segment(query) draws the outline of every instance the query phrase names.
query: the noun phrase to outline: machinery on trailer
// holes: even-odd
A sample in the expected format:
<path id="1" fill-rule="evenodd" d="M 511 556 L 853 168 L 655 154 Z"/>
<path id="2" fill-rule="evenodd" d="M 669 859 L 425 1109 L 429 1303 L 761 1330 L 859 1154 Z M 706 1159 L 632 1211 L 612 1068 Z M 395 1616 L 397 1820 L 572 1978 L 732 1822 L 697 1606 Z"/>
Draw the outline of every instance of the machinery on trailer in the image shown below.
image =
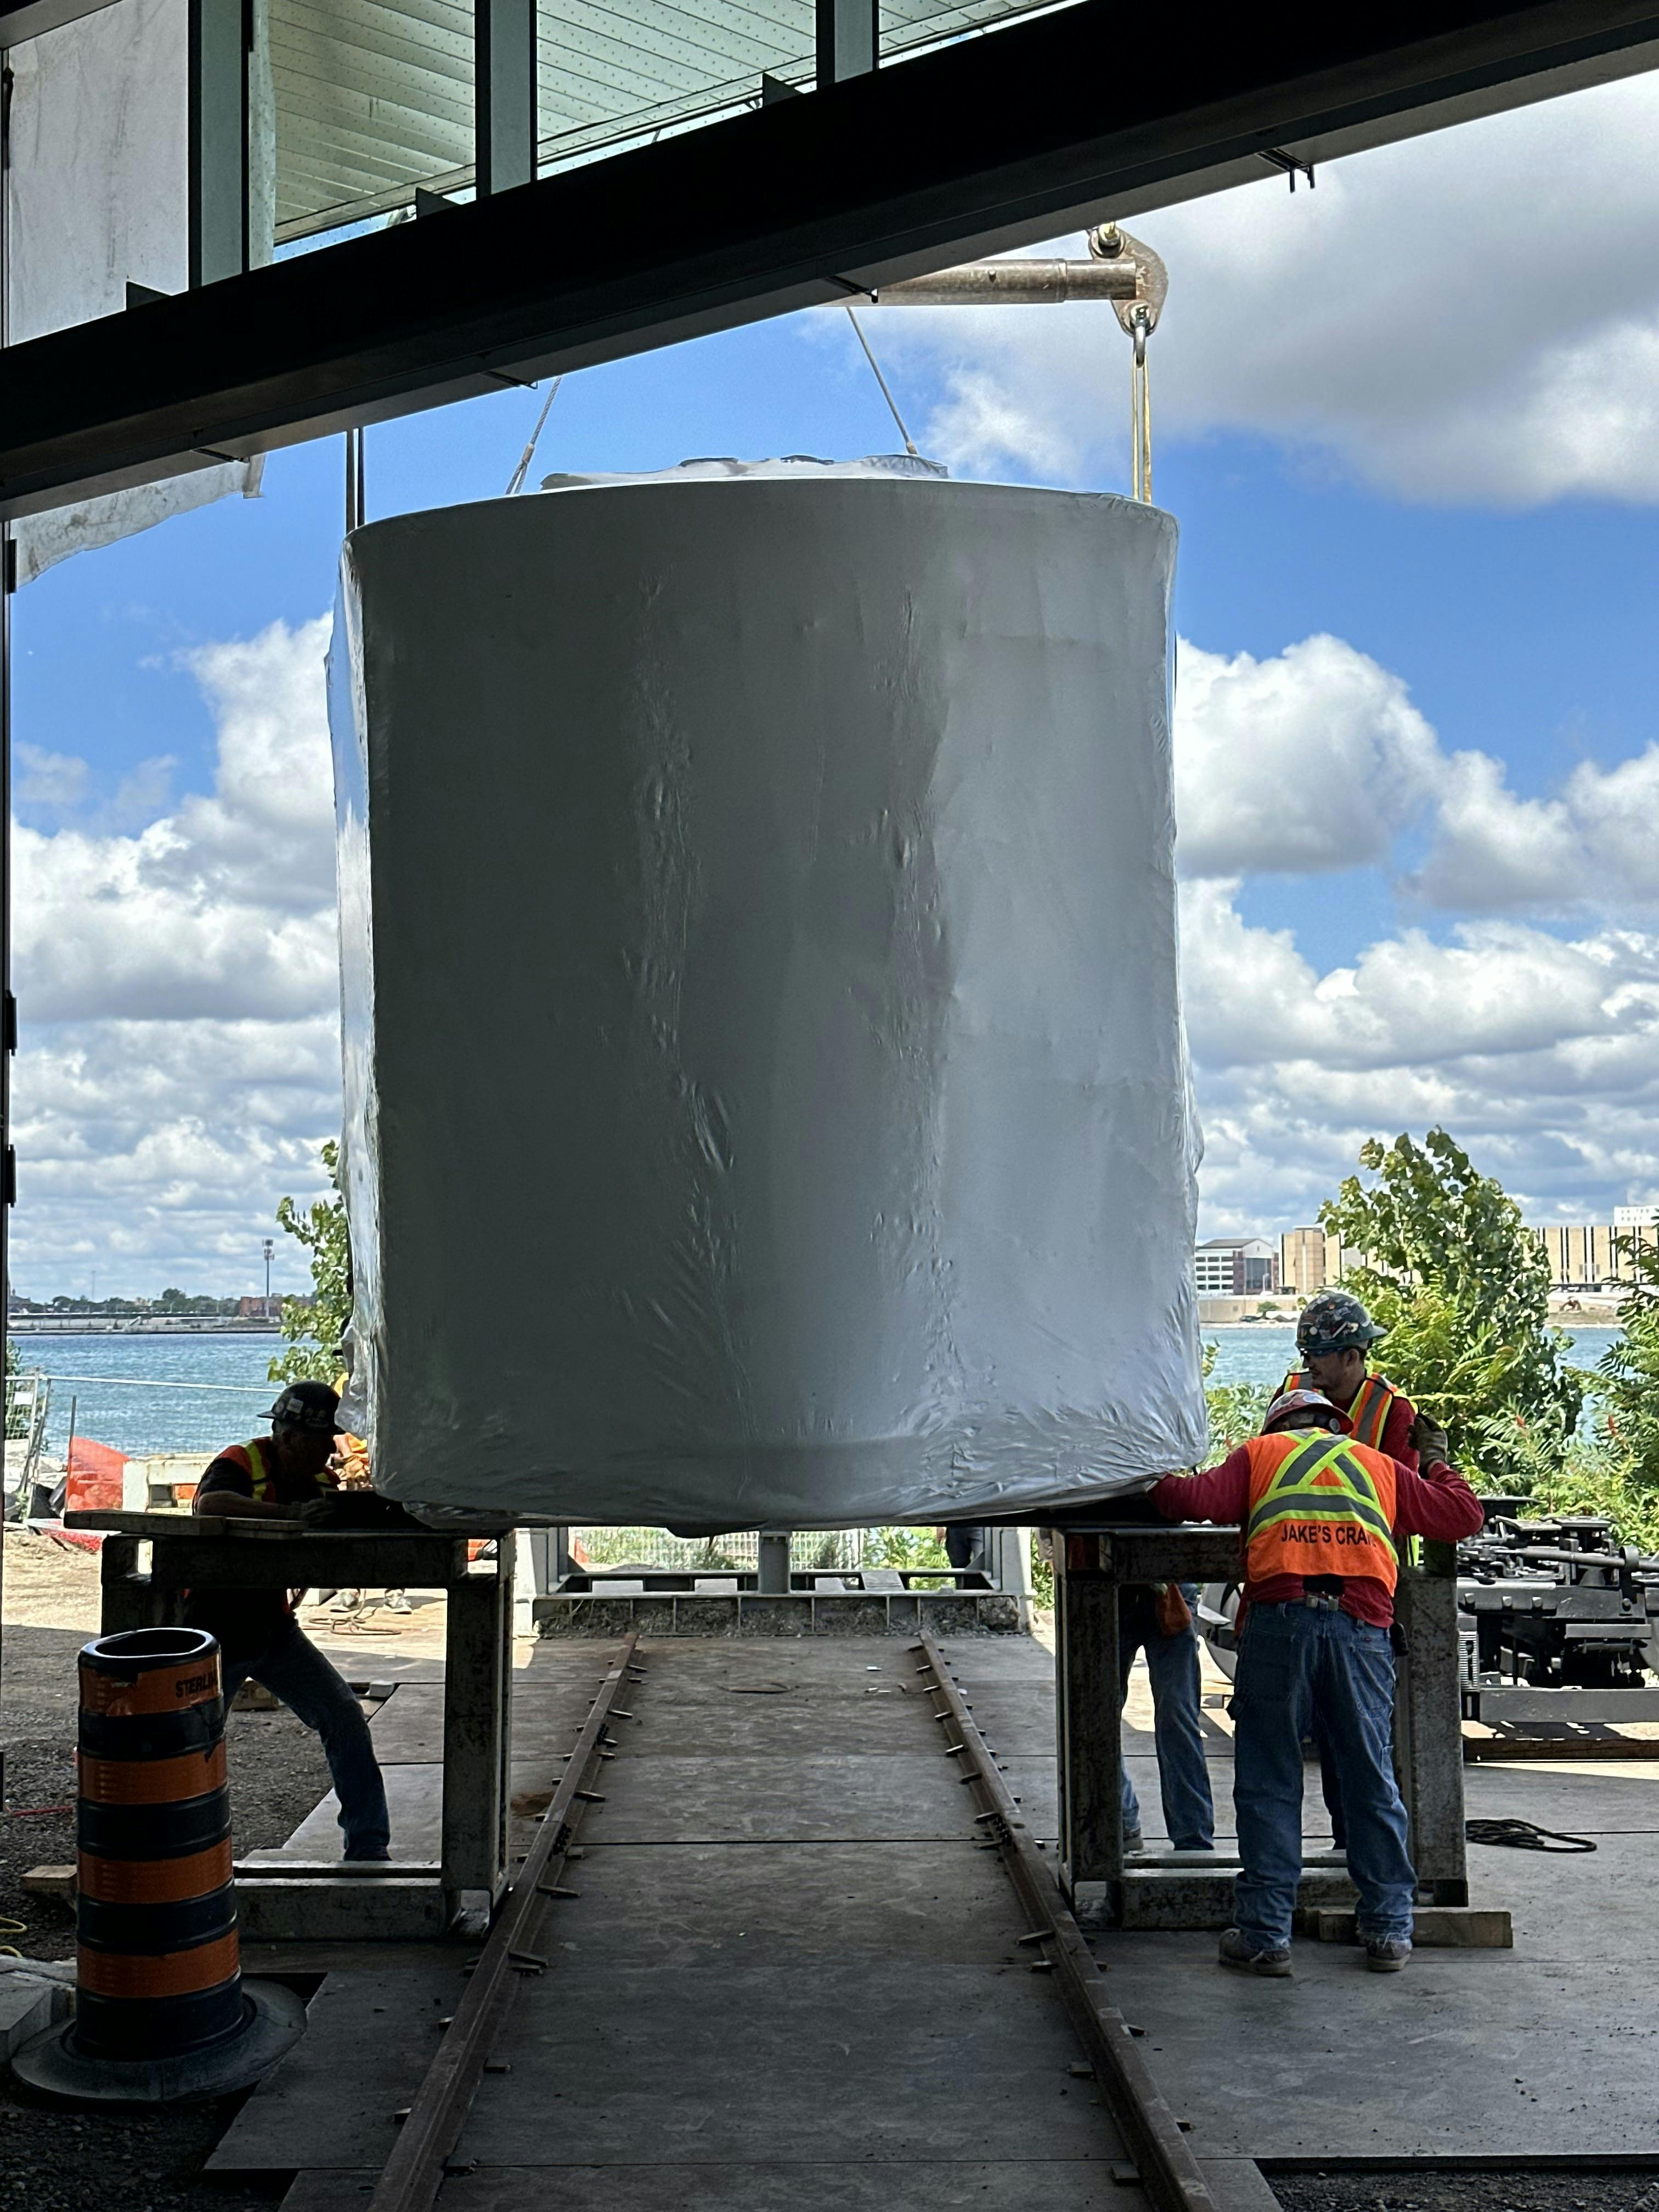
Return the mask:
<path id="1" fill-rule="evenodd" d="M 1523 1518 L 1532 1501 L 1513 1497 L 1487 1497 L 1483 1529 L 1457 1547 L 1457 1589 L 1461 1694 L 1464 1719 L 1487 1724 L 1659 1720 L 1659 1559 L 1621 1541 L 1612 1520 L 1594 1515 Z M 1231 1677 L 1234 1670 L 1239 1584 L 1231 1581 L 1203 1587 L 1198 1623 L 1218 1665 Z"/>
<path id="2" fill-rule="evenodd" d="M 1486 1525 L 1459 1547 L 1458 1589 L 1464 1717 L 1486 1723 L 1659 1718 L 1659 1686 L 1651 1678 L 1659 1649 L 1659 1560 L 1621 1542 L 1612 1520 L 1587 1515 L 1523 1519 L 1529 1501 L 1511 1498 L 1485 1498 Z"/>

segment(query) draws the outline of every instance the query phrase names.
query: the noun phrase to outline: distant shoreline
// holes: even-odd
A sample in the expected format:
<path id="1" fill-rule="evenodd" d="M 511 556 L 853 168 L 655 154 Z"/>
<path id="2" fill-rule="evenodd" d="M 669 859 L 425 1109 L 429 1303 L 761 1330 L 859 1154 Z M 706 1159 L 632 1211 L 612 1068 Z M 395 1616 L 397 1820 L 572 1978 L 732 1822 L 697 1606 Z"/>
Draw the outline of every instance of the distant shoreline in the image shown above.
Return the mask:
<path id="1" fill-rule="evenodd" d="M 266 1337 L 281 1336 L 277 1322 L 231 1318 L 156 1322 L 141 1319 L 112 1324 L 107 1320 L 83 1323 L 72 1320 L 59 1322 L 39 1316 L 9 1318 L 6 1334 L 14 1340 L 24 1338 L 167 1336 L 185 1338 L 234 1335 Z"/>

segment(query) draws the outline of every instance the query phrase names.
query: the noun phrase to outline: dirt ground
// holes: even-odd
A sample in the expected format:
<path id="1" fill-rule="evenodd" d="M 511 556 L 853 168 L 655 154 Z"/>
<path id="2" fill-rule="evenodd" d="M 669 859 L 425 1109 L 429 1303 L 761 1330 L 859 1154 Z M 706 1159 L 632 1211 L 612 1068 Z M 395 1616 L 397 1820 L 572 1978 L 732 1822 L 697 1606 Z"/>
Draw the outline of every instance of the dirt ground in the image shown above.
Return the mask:
<path id="1" fill-rule="evenodd" d="M 76 1654 L 99 1626 L 99 1563 L 95 1554 L 25 1530 L 7 1528 L 4 1540 L 3 1638 L 0 1640 L 0 1748 L 4 1757 L 4 1814 L 0 1819 L 0 1917 L 11 1923 L 0 1936 L 33 1957 L 66 1958 L 74 1949 L 72 1906 L 24 1893 L 21 1875 L 38 1865 L 67 1865 L 75 1859 L 74 1752 L 78 1693 Z M 329 1776 L 319 1742 L 290 1713 L 278 1710 L 232 1711 L 226 1730 L 235 1847 L 239 1855 L 281 1844 L 329 1790 Z M 414 1615 L 393 1617 L 377 1606 L 363 1616 L 338 1616 L 318 1604 L 303 1607 L 301 1620 L 349 1680 L 373 1678 L 379 1653 L 442 1655 L 442 1604 L 416 1600 Z"/>
<path id="2" fill-rule="evenodd" d="M 0 1648 L 0 1738 L 4 1788 L 0 1830 L 0 1941 L 33 1958 L 62 1959 L 74 1954 L 73 1906 L 24 1893 L 21 1877 L 35 1865 L 70 1865 L 75 1858 L 74 1756 L 78 1699 L 77 1650 L 100 1627 L 97 1555 L 22 1529 L 5 1529 Z M 200 2170 L 243 2100 L 238 2097 L 136 2115 L 76 2112 L 37 2097 L 0 2071 L 0 2209 L 27 2203 L 28 2212 L 249 2212 L 276 2203 L 283 2185 L 211 2181 Z M 226 1729 L 235 1845 L 240 1854 L 282 1844 L 328 1790 L 330 1780 L 319 1742 L 289 1712 L 281 1710 L 233 1711 Z M 325 1604 L 304 1607 L 301 1621 L 349 1680 L 372 1680 L 385 1655 L 442 1656 L 445 1616 L 442 1601 L 412 1596 L 413 1615 L 392 1617 L 374 1600 L 357 1615 L 337 1615 Z"/>

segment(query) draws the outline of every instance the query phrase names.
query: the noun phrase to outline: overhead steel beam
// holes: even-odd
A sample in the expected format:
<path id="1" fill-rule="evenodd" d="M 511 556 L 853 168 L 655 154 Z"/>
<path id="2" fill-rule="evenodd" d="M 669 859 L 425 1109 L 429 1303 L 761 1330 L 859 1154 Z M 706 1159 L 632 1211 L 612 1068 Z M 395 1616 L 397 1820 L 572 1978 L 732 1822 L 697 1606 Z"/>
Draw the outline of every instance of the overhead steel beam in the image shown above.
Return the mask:
<path id="1" fill-rule="evenodd" d="M 453 210 L 443 221 L 401 225 L 11 349 L 0 362 L 0 514 L 32 513 L 76 495 L 137 483 L 641 350 L 1034 241 L 1106 214 L 1121 216 L 1273 173 L 1272 152 L 1314 161 L 1652 66 L 1659 58 L 1659 0 L 1560 0 L 1508 10 L 1442 0 L 1357 0 L 1345 9 L 1206 12 L 1201 23 L 1170 9 L 1127 18 L 1114 0 L 1080 0 L 1075 6 Z"/>
<path id="2" fill-rule="evenodd" d="M 0 50 L 55 30 L 114 3 L 114 0 L 0 0 Z"/>

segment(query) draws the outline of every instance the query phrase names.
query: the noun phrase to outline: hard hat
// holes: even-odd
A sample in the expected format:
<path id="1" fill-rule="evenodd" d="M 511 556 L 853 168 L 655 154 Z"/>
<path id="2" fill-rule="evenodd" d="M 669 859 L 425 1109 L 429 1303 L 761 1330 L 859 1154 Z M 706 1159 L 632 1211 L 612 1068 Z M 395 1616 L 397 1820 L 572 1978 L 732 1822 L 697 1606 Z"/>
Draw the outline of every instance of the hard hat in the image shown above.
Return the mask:
<path id="1" fill-rule="evenodd" d="M 340 1401 L 337 1393 L 323 1382 L 307 1380 L 289 1385 L 280 1395 L 267 1414 L 274 1428 L 293 1428 L 337 1435 L 344 1433 L 337 1419 Z"/>
<path id="2" fill-rule="evenodd" d="M 1308 1389 L 1295 1389 L 1282 1393 L 1271 1402 L 1262 1425 L 1262 1434 L 1272 1433 L 1278 1426 L 1287 1425 L 1298 1414 L 1314 1414 L 1318 1426 L 1350 1434 L 1352 1425 L 1350 1416 L 1322 1393 Z M 1297 1423 L 1300 1425 L 1313 1425 L 1310 1423 Z"/>
<path id="3" fill-rule="evenodd" d="M 1387 1333 L 1375 1323 L 1361 1302 L 1349 1292 L 1333 1291 L 1321 1293 L 1308 1302 L 1298 1319 L 1296 1340 L 1298 1351 L 1305 1355 L 1316 1356 L 1367 1347 Z"/>

